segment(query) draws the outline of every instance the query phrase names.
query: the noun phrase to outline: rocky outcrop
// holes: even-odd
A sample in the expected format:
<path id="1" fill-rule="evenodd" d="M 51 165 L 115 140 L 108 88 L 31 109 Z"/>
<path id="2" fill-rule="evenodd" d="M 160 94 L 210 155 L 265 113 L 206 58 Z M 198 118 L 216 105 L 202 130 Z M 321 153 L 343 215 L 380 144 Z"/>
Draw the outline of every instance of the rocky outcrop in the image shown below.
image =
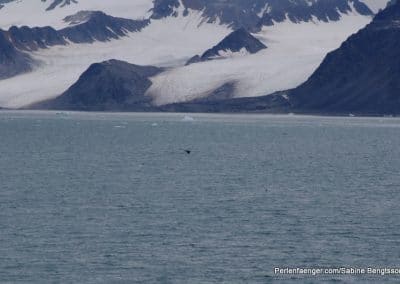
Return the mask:
<path id="1" fill-rule="evenodd" d="M 33 108 L 76 110 L 95 111 L 122 111 L 127 110 L 131 111 L 152 109 L 151 97 L 145 95 L 146 91 L 150 87 L 152 83 L 149 78 L 161 72 L 163 69 L 151 66 L 139 66 L 116 60 L 111 60 L 100 63 L 93 64 L 80 76 L 79 80 L 60 96 L 54 99 L 37 104 Z"/>
<path id="2" fill-rule="evenodd" d="M 233 32 L 227 36 L 219 43 L 215 46 L 208 50 L 204 52 L 201 56 L 197 55 L 191 58 L 187 63 L 188 64 L 222 58 L 224 54 L 236 53 L 243 51 L 252 54 L 256 53 L 263 49 L 267 48 L 265 45 L 253 36 L 245 29 L 241 28 Z"/>

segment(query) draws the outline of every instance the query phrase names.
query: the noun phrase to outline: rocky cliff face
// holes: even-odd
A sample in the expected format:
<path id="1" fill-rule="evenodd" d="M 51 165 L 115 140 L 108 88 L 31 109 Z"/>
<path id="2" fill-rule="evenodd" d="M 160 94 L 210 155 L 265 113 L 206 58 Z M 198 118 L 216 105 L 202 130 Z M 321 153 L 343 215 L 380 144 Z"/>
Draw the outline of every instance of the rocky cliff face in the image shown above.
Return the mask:
<path id="1" fill-rule="evenodd" d="M 34 62 L 33 61 L 30 56 L 16 49 L 10 42 L 5 33 L 0 31 L 0 79 L 4 79 L 10 77 L 23 73 L 30 71 Z"/>
<path id="2" fill-rule="evenodd" d="M 309 112 L 359 113 L 364 114 L 400 114 L 400 3 L 396 3 L 381 11 L 369 25 L 343 43 L 340 48 L 328 54 L 323 62 L 311 77 L 303 84 L 290 92 L 291 101 L 296 108 Z"/>

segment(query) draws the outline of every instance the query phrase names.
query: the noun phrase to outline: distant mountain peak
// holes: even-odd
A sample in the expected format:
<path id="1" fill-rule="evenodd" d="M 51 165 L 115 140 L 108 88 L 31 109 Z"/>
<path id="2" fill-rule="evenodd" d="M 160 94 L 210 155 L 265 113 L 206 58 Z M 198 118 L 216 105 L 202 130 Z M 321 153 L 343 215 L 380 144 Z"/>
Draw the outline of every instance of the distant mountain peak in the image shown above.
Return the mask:
<path id="1" fill-rule="evenodd" d="M 250 53 L 256 53 L 261 50 L 267 48 L 264 44 L 257 39 L 248 31 L 243 27 L 234 31 L 224 38 L 217 47 L 217 49 L 230 50 L 236 52 L 243 48 L 244 48 Z"/>
<path id="2" fill-rule="evenodd" d="M 206 51 L 200 56 L 199 55 L 195 56 L 189 60 L 187 64 L 190 64 L 198 62 L 206 61 L 214 59 L 223 58 L 225 54 L 244 52 L 252 54 L 256 53 L 263 49 L 268 47 L 265 45 L 244 28 L 243 27 L 234 31 L 228 35 L 220 42 L 217 45 Z"/>

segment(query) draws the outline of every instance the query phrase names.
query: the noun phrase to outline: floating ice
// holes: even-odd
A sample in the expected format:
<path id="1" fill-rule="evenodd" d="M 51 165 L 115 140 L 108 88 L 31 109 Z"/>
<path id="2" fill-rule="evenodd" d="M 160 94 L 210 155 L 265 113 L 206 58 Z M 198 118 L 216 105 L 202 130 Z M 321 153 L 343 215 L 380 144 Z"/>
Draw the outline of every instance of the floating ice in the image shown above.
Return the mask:
<path id="1" fill-rule="evenodd" d="M 186 115 L 185 115 L 183 119 L 181 120 L 187 122 L 194 121 L 194 118 L 190 116 Z"/>

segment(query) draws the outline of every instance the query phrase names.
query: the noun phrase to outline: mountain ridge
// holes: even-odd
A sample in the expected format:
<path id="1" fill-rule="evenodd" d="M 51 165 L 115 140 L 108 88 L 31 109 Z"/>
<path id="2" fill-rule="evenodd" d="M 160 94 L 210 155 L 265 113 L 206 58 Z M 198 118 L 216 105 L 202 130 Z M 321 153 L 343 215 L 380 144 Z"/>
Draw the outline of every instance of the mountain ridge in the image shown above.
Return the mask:
<path id="1" fill-rule="evenodd" d="M 139 20 L 141 21 L 119 18 L 110 16 L 100 11 L 82 11 L 78 13 L 81 17 L 84 13 L 87 17 L 86 21 L 80 23 L 60 30 L 56 30 L 51 27 L 29 27 L 25 26 L 19 27 L 13 26 L 7 31 L 0 30 L 2 36 L 0 44 L 0 53 L 7 54 L 8 62 L 4 59 L 0 61 L 0 68 L 3 70 L 0 75 L 0 79 L 8 78 L 31 71 L 34 61 L 26 52 L 33 51 L 59 45 L 67 45 L 71 43 L 92 43 L 96 41 L 103 42 L 126 36 L 130 32 L 138 32 L 149 24 L 149 20 Z"/>
<path id="2" fill-rule="evenodd" d="M 328 54 L 319 67 L 308 80 L 297 88 L 289 92 L 290 100 L 296 108 L 310 111 L 354 113 L 389 114 L 400 113 L 400 83 L 398 79 L 400 75 L 400 3 L 397 2 L 376 15 L 373 21 L 363 29 L 345 41 L 340 48 Z"/>
<path id="3" fill-rule="evenodd" d="M 328 21 L 338 21 L 343 13 L 347 14 L 353 12 L 363 15 L 368 15 L 372 16 L 373 12 L 365 2 L 367 0 L 335 0 L 333 1 L 321 0 L 310 1 L 306 0 L 232 0 L 228 3 L 224 0 L 156 0 L 153 2 L 150 0 L 135 0 L 140 3 L 139 5 L 148 7 L 148 15 L 144 18 L 159 19 L 169 17 L 186 16 L 192 11 L 196 11 L 202 14 L 203 21 L 211 23 L 217 22 L 228 25 L 234 30 L 244 27 L 250 31 L 258 31 L 264 26 L 268 26 L 288 20 L 294 23 L 305 22 L 316 20 L 327 22 Z M 48 1 L 45 0 L 41 2 L 48 4 L 43 8 L 50 13 L 73 7 L 74 9 L 87 10 L 87 6 L 83 0 L 56 0 Z M 16 2 L 16 0 L 0 0 L 0 4 L 7 5 Z M 124 13 L 118 17 L 130 18 L 128 13 Z M 24 4 L 26 0 L 22 0 L 21 5 Z M 93 6 L 98 5 L 93 2 Z M 387 1 L 385 0 L 375 0 L 378 1 Z M 33 26 L 28 24 L 24 25 Z"/>
<path id="4" fill-rule="evenodd" d="M 339 21 L 341 13 L 348 13 L 354 11 L 362 15 L 373 15 L 371 9 L 364 3 L 358 0 L 317 1 L 312 2 L 301 0 L 294 1 L 288 0 L 255 0 L 249 1 L 231 0 L 230 5 L 224 5 L 227 3 L 222 0 L 155 0 L 151 18 L 155 19 L 159 19 L 171 16 L 177 16 L 179 9 L 183 10 L 183 15 L 186 15 L 190 9 L 193 10 L 202 11 L 203 17 L 209 22 L 214 22 L 218 20 L 223 24 L 226 24 L 235 29 L 243 27 L 252 32 L 259 31 L 264 26 L 269 26 L 288 20 L 295 23 L 312 21 L 314 19 L 326 22 L 329 21 Z"/>

